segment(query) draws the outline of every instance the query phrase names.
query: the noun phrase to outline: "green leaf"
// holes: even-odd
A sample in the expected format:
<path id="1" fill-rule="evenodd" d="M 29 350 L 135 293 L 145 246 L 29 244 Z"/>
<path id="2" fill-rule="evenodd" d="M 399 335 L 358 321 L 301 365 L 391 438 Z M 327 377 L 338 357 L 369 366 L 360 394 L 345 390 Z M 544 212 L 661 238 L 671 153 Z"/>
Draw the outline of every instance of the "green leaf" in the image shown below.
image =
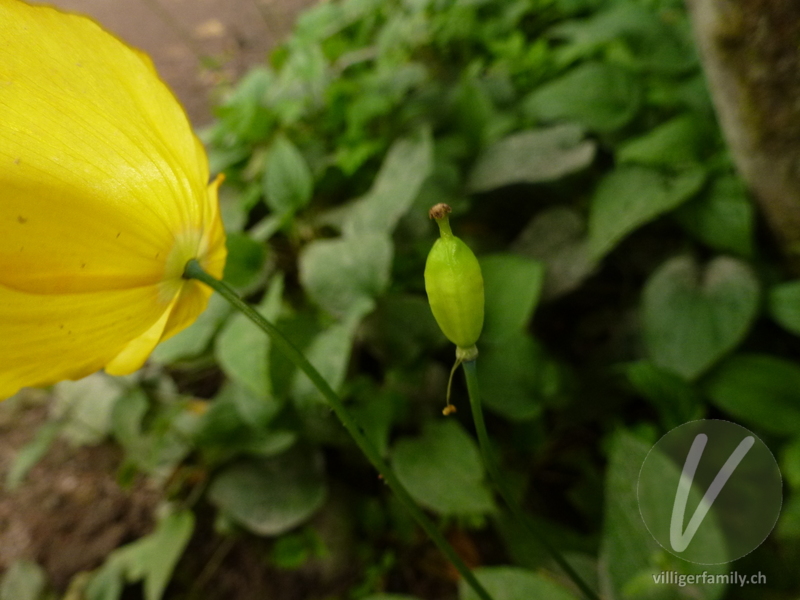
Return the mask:
<path id="1" fill-rule="evenodd" d="M 459 131 L 469 142 L 470 146 L 477 149 L 483 146 L 487 140 L 488 126 L 495 114 L 494 106 L 481 81 L 477 80 L 472 76 L 465 76 L 453 93 L 453 114 Z"/>
<path id="2" fill-rule="evenodd" d="M 569 19 L 548 30 L 548 36 L 568 42 L 565 47 L 560 50 L 565 59 L 574 59 L 594 54 L 603 45 L 631 36 L 642 38 L 652 38 L 657 36 L 663 26 L 651 10 L 633 3 L 623 2 L 601 10 L 586 19 Z"/>
<path id="3" fill-rule="evenodd" d="M 307 116 L 312 109 L 319 109 L 324 101 L 324 93 L 330 78 L 330 66 L 320 45 L 315 43 L 293 44 L 276 80 L 266 92 L 266 103 L 279 121 L 285 125 L 292 125 Z"/>
<path id="4" fill-rule="evenodd" d="M 519 332 L 496 343 L 486 343 L 481 345 L 477 367 L 480 378 L 482 399 L 487 408 L 511 420 L 522 421 L 537 417 L 541 412 L 546 401 L 557 394 L 561 387 L 561 376 L 559 368 L 552 360 L 548 359 L 540 345 L 526 333 Z"/>
<path id="5" fill-rule="evenodd" d="M 793 362 L 769 355 L 744 354 L 731 356 L 711 372 L 706 381 L 705 390 L 715 406 L 746 423 L 772 433 L 784 435 L 800 435 L 800 368 Z"/>
<path id="6" fill-rule="evenodd" d="M 643 293 L 643 325 L 645 342 L 654 364 L 691 380 L 705 371 L 724 355 L 734 349 L 744 338 L 757 314 L 759 305 L 759 283 L 746 264 L 728 257 L 719 257 L 713 260 L 703 270 L 689 257 L 677 257 L 666 262 L 653 273 L 645 285 Z"/>
<path id="7" fill-rule="evenodd" d="M 310 169 L 304 157 L 291 141 L 285 135 L 277 135 L 272 143 L 266 165 L 263 182 L 266 203 L 273 212 L 283 215 L 291 214 L 307 205 L 311 199 L 313 190 L 313 177 Z"/>
<path id="8" fill-rule="evenodd" d="M 390 148 L 370 190 L 363 196 L 348 206 L 349 212 L 343 226 L 345 235 L 373 235 L 381 233 L 391 233 L 399 220 L 408 210 L 419 193 L 433 166 L 433 141 L 429 129 L 424 128 L 413 137 L 396 140 Z"/>
<path id="9" fill-rule="evenodd" d="M 616 130 L 628 123 L 635 116 L 640 104 L 641 90 L 636 79 L 624 70 L 611 64 L 589 62 L 575 68 L 558 78 L 538 88 L 523 100 L 523 110 L 532 118 L 547 121 L 567 121 L 576 122 L 590 130 L 604 133 Z"/>
<path id="10" fill-rule="evenodd" d="M 257 66 L 246 73 L 229 96 L 225 99 L 221 107 L 216 110 L 226 133 L 230 132 L 239 140 L 257 140 L 263 137 L 269 129 L 274 119 L 263 107 L 265 95 L 274 84 L 274 73 L 266 66 Z M 211 153 L 210 160 L 212 173 L 219 172 L 249 155 L 246 148 L 234 147 L 221 154 Z M 237 150 L 241 150 L 241 155 L 237 156 Z"/>
<path id="11" fill-rule="evenodd" d="M 235 146 L 231 148 L 227 148 L 216 146 L 210 146 L 208 150 L 209 169 L 210 173 L 220 173 L 249 157 L 249 152 L 247 148 L 242 146 Z M 256 107 L 255 111 L 259 110 Z"/>
<path id="12" fill-rule="evenodd" d="M 243 460 L 227 466 L 214 477 L 208 492 L 210 501 L 231 518 L 259 535 L 275 536 L 286 532 L 306 521 L 322 506 L 327 495 L 322 456 L 319 452 L 302 451 L 296 448 L 278 456 L 262 460 Z"/>
<path id="13" fill-rule="evenodd" d="M 7 473 L 4 488 L 9 491 L 16 489 L 24 480 L 32 468 L 45 456 L 61 430 L 61 423 L 54 421 L 50 421 L 39 427 L 33 440 L 29 442 L 19 449 Z"/>
<path id="14" fill-rule="evenodd" d="M 694 388 L 682 378 L 670 372 L 661 369 L 647 361 L 639 361 L 627 366 L 625 370 L 626 376 L 637 392 L 646 398 L 660 414 L 661 422 L 665 429 L 669 430 L 684 423 L 702 417 L 702 403 L 698 394 Z"/>
<path id="15" fill-rule="evenodd" d="M 604 575 L 613 593 L 613 597 L 639 599 L 660 598 L 654 594 L 660 586 L 653 582 L 653 575 L 664 570 L 674 570 L 681 573 L 728 573 L 729 565 L 703 565 L 686 562 L 665 552 L 648 530 L 641 516 L 640 509 L 661 517 L 668 531 L 681 468 L 660 453 L 652 458 L 660 461 L 662 468 L 650 470 L 659 473 L 659 481 L 637 486 L 641 468 L 649 452 L 657 452 L 651 446 L 627 432 L 618 432 L 612 440 L 606 479 L 605 514 L 600 556 L 600 561 L 606 571 Z M 715 600 L 723 595 L 726 586 L 720 584 L 706 584 L 672 588 L 671 600 L 689 600 L 696 598 Z M 704 528 L 713 527 L 706 539 L 721 551 L 724 541 L 718 528 L 710 519 Z M 689 506 L 696 506 L 702 495 L 693 486 L 690 491 Z"/>
<path id="16" fill-rule="evenodd" d="M 75 445 L 91 445 L 99 443 L 112 431 L 112 414 L 115 404 L 125 391 L 119 380 L 102 373 L 96 373 L 77 381 L 63 381 L 55 385 L 55 402 L 52 417 L 63 422 L 62 435 Z"/>
<path id="17" fill-rule="evenodd" d="M 28 560 L 15 560 L 7 569 L 0 582 L 0 600 L 40 600 L 43 596 L 47 583 L 47 575 L 43 568 L 36 563 Z"/>
<path id="18" fill-rule="evenodd" d="M 230 401 L 236 408 L 239 415 L 245 423 L 257 430 L 262 430 L 270 424 L 280 411 L 284 405 L 283 399 L 274 396 L 265 397 L 256 395 L 248 389 L 232 381 L 226 383 L 216 397 L 214 402 Z"/>
<path id="19" fill-rule="evenodd" d="M 101 568 L 94 573 L 86 588 L 85 595 L 87 600 L 120 600 L 125 586 L 125 576 L 123 566 L 119 561 L 112 561 L 108 560 Z"/>
<path id="20" fill-rule="evenodd" d="M 790 495 L 782 508 L 779 521 L 776 530 L 776 536 L 780 541 L 795 540 L 800 538 L 800 496 L 796 491 Z"/>
<path id="21" fill-rule="evenodd" d="M 269 375 L 269 360 L 270 338 L 257 328 L 243 315 L 237 314 L 226 325 L 217 338 L 215 348 L 216 358 L 221 368 L 230 378 L 260 397 L 271 396 L 271 383 Z M 257 309 L 266 318 L 273 321 L 277 318 L 281 308 L 283 288 L 283 278 L 277 277 L 272 280 L 267 293 Z"/>
<path id="22" fill-rule="evenodd" d="M 398 365 L 411 363 L 429 349 L 449 343 L 435 321 L 428 302 L 424 297 L 407 294 L 388 294 L 378 302 L 377 309 L 365 319 L 363 328 L 359 335 L 371 348 L 374 353 L 384 362 Z"/>
<path id="23" fill-rule="evenodd" d="M 486 191 L 515 183 L 535 183 L 555 180 L 585 168 L 593 161 L 597 147 L 593 141 L 585 140 L 582 128 L 575 125 L 561 125 L 545 129 L 531 130 L 516 133 L 500 140 L 487 148 L 480 156 L 473 167 L 467 185 L 467 190 L 473 193 Z"/>
<path id="24" fill-rule="evenodd" d="M 307 564 L 309 560 L 332 558 L 330 551 L 316 529 L 311 526 L 307 526 L 298 532 L 285 534 L 276 539 L 270 553 L 269 561 L 280 570 L 296 570 Z"/>
<path id="25" fill-rule="evenodd" d="M 800 488 L 800 437 L 795 437 L 792 441 L 785 445 L 781 453 L 780 470 L 787 483 L 794 489 Z"/>
<path id="26" fill-rule="evenodd" d="M 682 18 L 673 12 L 669 20 L 660 16 L 656 9 L 622 1 L 585 19 L 569 19 L 548 31 L 547 35 L 568 41 L 556 48 L 557 61 L 561 64 L 573 62 L 578 59 L 594 55 L 605 50 L 616 59 L 640 71 L 662 73 L 673 75 L 684 72 L 696 66 L 696 59 L 687 35 L 683 35 L 683 29 L 675 26 Z M 606 8 L 601 4 L 592 8 Z"/>
<path id="27" fill-rule="evenodd" d="M 394 420 L 396 416 L 398 403 L 392 393 L 370 390 L 370 394 L 351 409 L 353 416 L 366 436 L 382 456 L 387 456 L 389 445 L 389 438 Z"/>
<path id="28" fill-rule="evenodd" d="M 152 408 L 145 393 L 139 388 L 133 388 L 115 405 L 112 417 L 114 435 L 119 443 L 126 449 L 126 467 L 133 467 L 163 481 L 170 477 L 178 465 L 192 451 L 191 438 L 194 434 L 194 429 L 201 420 L 201 416 L 189 409 L 187 402 L 158 402 Z M 129 470 L 130 476 L 135 474 Z"/>
<path id="29" fill-rule="evenodd" d="M 673 167 L 697 162 L 701 159 L 708 144 L 707 140 L 709 136 L 703 125 L 694 114 L 688 113 L 672 119 L 653 129 L 642 136 L 631 140 L 622 145 L 616 154 L 617 162 L 622 163 L 633 163 L 651 166 L 657 166 Z"/>
<path id="30" fill-rule="evenodd" d="M 254 240 L 244 233 L 234 233 L 227 236 L 226 243 L 228 254 L 225 266 L 224 281 L 238 290 L 245 290 L 251 287 L 261 279 L 266 258 L 266 246 Z"/>
<path id="31" fill-rule="evenodd" d="M 252 397 L 248 392 L 239 386 L 227 385 L 211 405 L 210 409 L 203 414 L 192 437 L 192 442 L 202 453 L 206 463 L 213 464 L 223 463 L 238 455 L 243 454 L 261 457 L 269 457 L 283 453 L 297 441 L 297 433 L 293 431 L 267 429 L 268 423 L 251 423 L 242 415 L 236 399 L 243 396 Z M 283 402 L 267 401 L 259 398 L 265 406 L 264 414 L 278 410 Z M 258 415 L 262 420 L 268 417 Z"/>
<path id="32" fill-rule="evenodd" d="M 585 232 L 586 228 L 585 218 L 576 210 L 562 205 L 540 211 L 526 226 L 512 245 L 512 250 L 522 255 L 542 262 L 545 266 L 545 277 L 542 294 L 545 299 L 552 299 L 574 290 L 593 272 L 598 263 L 591 259 Z"/>
<path id="33" fill-rule="evenodd" d="M 136 547 L 135 556 L 131 558 L 129 572 L 132 577 L 144 579 L 145 600 L 160 600 L 171 578 L 173 571 L 190 539 L 193 531 L 195 522 L 194 515 L 190 510 L 179 510 L 160 520 L 154 533 L 132 545 Z"/>
<path id="34" fill-rule="evenodd" d="M 494 511 L 492 496 L 485 484 L 483 467 L 477 446 L 474 441 L 455 420 L 426 422 L 422 436 L 415 438 L 401 438 L 395 445 L 392 452 L 392 462 L 397 476 L 415 500 L 428 508 L 444 515 L 457 515 L 472 516 Z"/>
<path id="35" fill-rule="evenodd" d="M 730 252 L 745 257 L 750 257 L 753 253 L 754 207 L 748 196 L 743 182 L 737 177 L 730 175 L 715 179 L 709 190 L 678 208 L 673 215 L 684 229 L 712 248 L 724 252 Z"/>
<path id="36" fill-rule="evenodd" d="M 235 233 L 241 233 L 247 223 L 248 214 L 256 202 L 260 201 L 262 194 L 260 185 L 250 184 L 242 189 L 233 185 L 221 186 L 218 191 L 219 210 L 226 234 Z"/>
<path id="37" fill-rule="evenodd" d="M 320 306 L 336 316 L 345 316 L 353 305 L 372 302 L 374 297 L 382 293 L 388 285 L 393 252 L 392 242 L 388 235 L 380 233 L 362 233 L 329 240 L 317 240 L 308 244 L 300 256 L 299 266 L 301 283 L 310 297 Z"/>
<path id="38" fill-rule="evenodd" d="M 698 167 L 688 169 L 674 176 L 667 176 L 655 170 L 643 167 L 628 166 L 615 169 L 601 181 L 592 197 L 589 222 L 589 242 L 593 258 L 599 259 L 610 251 L 626 236 L 657 217 L 676 208 L 700 190 L 705 176 L 704 170 Z"/>
<path id="39" fill-rule="evenodd" d="M 276 321 L 276 327 L 299 349 L 304 352 L 311 342 L 321 331 L 320 316 L 317 311 L 305 310 L 296 312 L 288 312 Z M 292 361 L 288 359 L 284 353 L 276 351 L 270 354 L 270 374 L 274 395 L 278 398 L 286 398 L 290 396 L 295 374 L 298 370 Z"/>
<path id="40" fill-rule="evenodd" d="M 194 514 L 188 510 L 180 510 L 171 513 L 159 521 L 154 532 L 128 545 L 119 548 L 110 554 L 106 562 L 94 576 L 87 588 L 86 593 L 88 600 L 116 600 L 120 597 L 125 581 L 132 583 L 144 580 L 144 600 L 161 600 L 175 567 L 191 537 L 194 529 Z"/>
<path id="41" fill-rule="evenodd" d="M 127 392 L 115 405 L 112 414 L 112 431 L 117 442 L 128 450 L 133 450 L 141 435 L 142 425 L 143 420 L 149 408 L 149 398 L 142 388 L 136 387 Z"/>
<path id="42" fill-rule="evenodd" d="M 215 294 L 210 297 L 206 310 L 202 312 L 193 324 L 176 335 L 159 344 L 150 356 L 153 361 L 164 364 L 170 364 L 182 359 L 194 358 L 208 348 L 213 337 L 232 310 L 229 304 L 220 296 Z"/>
<path id="43" fill-rule="evenodd" d="M 234 382 L 226 382 L 221 391 L 200 418 L 193 433 L 193 443 L 205 451 L 216 445 L 225 449 L 234 448 L 238 450 L 257 439 L 262 440 L 268 437 L 266 429 L 283 404 L 271 398 L 258 397 Z"/>
<path id="44" fill-rule="evenodd" d="M 524 599 L 559 600 L 579 600 L 577 596 L 550 578 L 526 569 L 515 567 L 484 567 L 474 570 L 475 576 L 486 589 L 494 600 L 520 600 Z M 459 584 L 459 600 L 479 600 L 480 596 L 462 579 Z"/>
<path id="45" fill-rule="evenodd" d="M 484 282 L 485 300 L 485 318 L 482 339 L 486 341 L 498 342 L 525 329 L 532 316 L 540 296 L 544 279 L 544 268 L 541 263 L 518 255 L 508 254 L 497 254 L 481 257 L 480 264 Z"/>
<path id="46" fill-rule="evenodd" d="M 768 299 L 768 310 L 770 315 L 774 320 L 788 331 L 800 336 L 800 281 L 791 281 L 774 286 L 769 290 Z"/>
<path id="47" fill-rule="evenodd" d="M 354 304 L 342 322 L 334 324 L 318 334 L 304 352 L 305 356 L 334 390 L 339 391 L 344 381 L 352 349 L 353 339 L 357 328 L 364 315 L 371 311 L 374 305 L 372 301 L 362 300 L 358 303 Z M 298 370 L 293 383 L 292 392 L 297 402 L 301 405 L 310 401 L 325 402 L 318 389 L 304 373 Z"/>

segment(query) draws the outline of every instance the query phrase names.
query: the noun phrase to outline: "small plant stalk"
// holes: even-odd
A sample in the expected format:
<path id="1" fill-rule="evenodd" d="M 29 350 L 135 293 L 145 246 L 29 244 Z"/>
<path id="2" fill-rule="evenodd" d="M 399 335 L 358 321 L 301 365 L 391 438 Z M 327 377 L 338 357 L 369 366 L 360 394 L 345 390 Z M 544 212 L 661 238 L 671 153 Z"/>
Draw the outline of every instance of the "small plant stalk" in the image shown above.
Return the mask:
<path id="1" fill-rule="evenodd" d="M 528 533 L 546 550 L 560 567 L 580 590 L 588 600 L 600 600 L 599 596 L 595 593 L 560 553 L 536 527 L 522 510 L 500 470 L 493 453 L 484 420 L 480 397 L 479 384 L 476 367 L 476 359 L 462 362 L 466 378 L 473 418 L 484 463 L 488 472 L 496 487 L 512 514 L 516 522 L 523 525 Z"/>
<path id="2" fill-rule="evenodd" d="M 326 400 L 357 445 L 406 509 L 440 550 L 450 561 L 468 584 L 482 600 L 494 600 L 443 536 L 436 526 L 417 505 L 377 450 L 363 433 L 336 393 L 300 350 L 272 324 L 239 297 L 235 291 L 226 284 L 205 272 L 196 260 L 190 260 L 187 265 L 183 276 L 188 279 L 195 279 L 209 286 L 223 297 L 235 308 L 271 337 L 273 344 L 302 371 L 306 374 Z"/>

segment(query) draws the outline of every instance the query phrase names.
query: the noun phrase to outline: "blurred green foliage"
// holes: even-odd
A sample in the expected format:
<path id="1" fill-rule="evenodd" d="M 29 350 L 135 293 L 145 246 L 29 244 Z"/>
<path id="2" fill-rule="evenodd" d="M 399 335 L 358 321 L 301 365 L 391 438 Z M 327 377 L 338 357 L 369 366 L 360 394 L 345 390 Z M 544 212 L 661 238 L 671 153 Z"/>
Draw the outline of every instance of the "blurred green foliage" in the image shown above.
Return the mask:
<path id="1" fill-rule="evenodd" d="M 445 420 L 440 416 L 453 349 L 438 330 L 425 300 L 422 276 L 425 257 L 438 232 L 426 217 L 429 206 L 444 201 L 453 207 L 453 228 L 479 255 L 486 283 L 486 327 L 478 363 L 490 430 L 520 498 L 578 570 L 616 599 L 767 597 L 767 591 L 727 590 L 722 585 L 657 587 L 646 574 L 668 569 L 689 573 L 704 569 L 663 553 L 640 521 L 634 482 L 647 450 L 660 435 L 682 422 L 705 417 L 736 419 L 762 436 L 781 458 L 790 498 L 775 537 L 736 567 L 766 573 L 773 599 L 798 590 L 800 447 L 800 282 L 789 280 L 765 235 L 757 238 L 754 209 L 725 149 L 691 41 L 688 20 L 680 0 L 344 0 L 318 4 L 301 15 L 290 38 L 223 95 L 215 125 L 201 134 L 209 148 L 212 171 L 227 174 L 221 200 L 231 251 L 224 277 L 294 341 L 344 399 L 418 502 L 449 526 L 496 540 L 500 547 L 477 574 L 498 600 L 575 598 L 546 557 L 510 526 L 488 490 L 466 410 Z M 414 544 L 409 528 L 314 388 L 254 327 L 216 299 L 192 328 L 159 346 L 148 369 L 120 383 L 103 378 L 58 386 L 63 430 L 89 420 L 93 436 L 112 435 L 127 452 L 121 482 L 141 471 L 163 483 L 167 499 L 180 506 L 200 500 L 217 507 L 219 529 L 276 537 L 273 563 L 291 570 L 327 549 L 352 557 L 360 575 L 350 597 L 405 598 L 406 589 L 386 589 L 393 564 L 385 550 Z M 186 512 L 173 512 L 151 537 L 118 551 L 91 582 L 89 599 L 117 599 L 123 580 L 144 580 L 149 599 L 160 597 L 166 567 L 185 541 Z M 358 541 L 332 547 L 314 520 L 339 497 L 349 498 L 345 526 Z M 16 484 L 54 436 L 51 426 L 22 455 L 11 479 Z M 146 560 L 135 545 L 155 544 L 166 527 L 181 527 L 181 537 Z M 453 400 L 466 407 L 466 388 L 457 380 Z M 462 586 L 461 600 L 475 597 Z M 91 394 L 90 412 L 80 402 Z"/>

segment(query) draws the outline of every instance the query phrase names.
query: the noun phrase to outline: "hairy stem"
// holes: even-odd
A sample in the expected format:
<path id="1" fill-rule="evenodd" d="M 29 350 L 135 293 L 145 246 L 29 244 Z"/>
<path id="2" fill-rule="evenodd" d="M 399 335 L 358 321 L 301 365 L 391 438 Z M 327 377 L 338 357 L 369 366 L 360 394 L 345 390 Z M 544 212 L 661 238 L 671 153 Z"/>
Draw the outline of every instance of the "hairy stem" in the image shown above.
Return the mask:
<path id="1" fill-rule="evenodd" d="M 469 585 L 482 600 L 494 600 L 432 522 L 417 505 L 377 450 L 366 437 L 337 394 L 301 351 L 272 324 L 239 297 L 235 291 L 226 284 L 205 272 L 196 260 L 190 260 L 186 267 L 184 277 L 188 279 L 195 279 L 209 286 L 222 296 L 235 308 L 271 337 L 273 345 L 306 374 L 326 400 L 355 442 L 406 509 L 441 551 L 450 561 Z"/>

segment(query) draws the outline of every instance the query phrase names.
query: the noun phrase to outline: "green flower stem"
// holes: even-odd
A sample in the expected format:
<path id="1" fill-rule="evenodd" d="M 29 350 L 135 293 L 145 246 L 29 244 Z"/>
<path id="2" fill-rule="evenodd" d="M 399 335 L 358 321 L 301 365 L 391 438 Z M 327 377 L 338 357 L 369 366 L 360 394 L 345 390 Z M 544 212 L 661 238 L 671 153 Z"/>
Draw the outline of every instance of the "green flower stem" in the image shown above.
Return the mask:
<path id="1" fill-rule="evenodd" d="M 522 510 L 511 491 L 507 482 L 500 470 L 493 453 L 484 420 L 480 397 L 479 384 L 476 367 L 476 359 L 462 362 L 466 378 L 473 418 L 484 463 L 495 485 L 511 512 L 516 522 L 522 524 L 530 535 L 545 549 L 587 598 L 591 600 L 601 600 L 598 596 L 572 567 L 561 554 L 536 527 Z"/>
<path id="2" fill-rule="evenodd" d="M 365 436 L 336 393 L 300 350 L 272 324 L 245 302 L 228 285 L 205 272 L 196 260 L 190 260 L 186 267 L 184 277 L 188 279 L 195 279 L 209 286 L 223 297 L 234 307 L 270 336 L 274 345 L 301 370 L 306 374 L 324 397 L 361 450 L 406 509 L 441 551 L 452 563 L 464 579 L 482 600 L 494 600 L 461 559 L 434 524 L 417 505 L 377 450 Z"/>

